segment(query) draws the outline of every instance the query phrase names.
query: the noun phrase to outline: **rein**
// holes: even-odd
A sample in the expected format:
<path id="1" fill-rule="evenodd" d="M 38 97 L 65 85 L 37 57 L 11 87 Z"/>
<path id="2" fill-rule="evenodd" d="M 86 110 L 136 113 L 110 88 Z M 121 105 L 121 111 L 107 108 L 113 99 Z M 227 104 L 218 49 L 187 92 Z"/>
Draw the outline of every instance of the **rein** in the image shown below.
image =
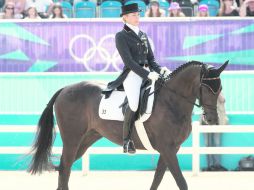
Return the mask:
<path id="1" fill-rule="evenodd" d="M 157 82 L 160 84 L 158 86 L 155 90 L 149 94 L 149 96 L 156 93 L 160 91 L 160 89 L 164 86 L 166 81 L 170 79 L 170 78 L 169 74 L 168 76 L 160 75 L 160 77 Z M 202 107 L 201 106 L 200 104 L 196 104 L 194 101 L 194 103 L 190 101 L 187 97 L 177 93 L 177 92 L 169 88 L 168 90 L 178 96 L 179 96 L 184 99 L 189 103 L 194 105 L 198 107 Z"/>
<path id="2" fill-rule="evenodd" d="M 149 94 L 149 96 L 156 93 L 157 92 L 161 91 L 160 90 L 164 85 L 166 81 L 170 79 L 170 75 L 166 76 L 163 75 L 165 74 L 161 74 L 160 73 L 159 78 L 156 82 L 159 84 L 157 88 L 155 88 L 155 90 Z"/>

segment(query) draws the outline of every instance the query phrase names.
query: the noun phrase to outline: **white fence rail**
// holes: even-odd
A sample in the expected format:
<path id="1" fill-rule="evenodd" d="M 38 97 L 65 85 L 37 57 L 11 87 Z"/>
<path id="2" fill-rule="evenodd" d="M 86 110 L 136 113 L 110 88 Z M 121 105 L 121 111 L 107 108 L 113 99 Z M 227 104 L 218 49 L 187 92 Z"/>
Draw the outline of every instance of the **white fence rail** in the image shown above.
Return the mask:
<path id="1" fill-rule="evenodd" d="M 233 126 L 227 125 L 223 125 L 205 126 L 199 126 L 197 123 L 193 124 L 192 135 L 192 146 L 193 150 L 192 157 L 193 157 L 192 162 L 192 169 L 193 175 L 198 175 L 200 171 L 200 155 L 203 154 L 254 154 L 254 147 L 200 147 L 200 133 L 254 133 L 254 126 L 250 125 L 246 126 L 246 125 L 241 126 L 231 125 Z"/>
<path id="2" fill-rule="evenodd" d="M 224 125 L 208 126 L 203 127 L 198 125 L 197 123 L 193 123 L 192 138 L 192 147 L 181 147 L 178 154 L 192 154 L 192 169 L 193 175 L 198 175 L 200 171 L 200 155 L 203 154 L 254 154 L 254 147 L 200 147 L 200 134 L 203 133 L 254 133 L 254 126 L 250 125 L 238 126 L 234 125 L 234 126 Z M 88 174 L 90 165 L 89 158 L 89 154 L 122 154 L 122 147 L 92 147 L 87 150 L 86 154 L 82 158 L 82 174 Z M 29 126 L 25 127 L 17 126 L 11 126 L 9 125 L 5 126 L 1 125 L 0 128 L 0 133 L 8 133 L 15 132 L 21 133 L 26 132 L 31 132 L 31 133 L 35 132 L 36 128 L 35 126 Z M 32 147 L 0 147 L 0 154 L 25 154 L 30 152 Z M 159 152 L 142 150 L 138 150 L 136 154 L 157 154 Z M 63 148 L 59 147 L 53 147 L 53 153 L 61 154 Z"/>

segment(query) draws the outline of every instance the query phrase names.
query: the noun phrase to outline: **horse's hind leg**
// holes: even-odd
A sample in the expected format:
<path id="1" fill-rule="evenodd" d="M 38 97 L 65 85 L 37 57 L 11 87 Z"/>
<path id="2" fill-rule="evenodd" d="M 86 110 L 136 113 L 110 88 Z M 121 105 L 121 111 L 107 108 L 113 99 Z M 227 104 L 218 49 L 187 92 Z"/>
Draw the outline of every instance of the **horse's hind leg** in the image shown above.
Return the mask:
<path id="1" fill-rule="evenodd" d="M 102 137 L 100 134 L 93 130 L 89 131 L 88 131 L 82 141 L 79 147 L 75 160 L 78 160 L 81 156 L 82 158 L 82 156 L 91 145 Z"/>
<path id="2" fill-rule="evenodd" d="M 167 149 L 162 152 L 161 151 L 161 155 L 166 164 L 175 180 L 180 190 L 188 190 L 188 187 L 185 179 L 180 169 L 180 168 L 176 154 L 177 152 L 176 148 L 172 147 L 167 147 Z"/>
<path id="3" fill-rule="evenodd" d="M 164 161 L 163 160 L 161 155 L 159 158 L 159 159 L 155 173 L 152 185 L 151 186 L 150 190 L 157 190 L 158 187 L 162 180 L 164 175 L 167 168 L 167 167 Z"/>
<path id="4" fill-rule="evenodd" d="M 73 144 L 70 142 L 64 142 L 62 154 L 59 167 L 58 169 L 59 171 L 58 183 L 58 187 L 57 190 L 68 190 L 68 184 L 71 171 L 71 167 L 75 159 L 80 141 L 82 139 L 79 139 L 79 143 L 77 138 L 76 140 L 72 138 L 73 142 L 74 140 Z"/>
<path id="5" fill-rule="evenodd" d="M 57 190 L 68 190 L 68 185 L 71 169 L 71 167 L 75 160 L 76 160 L 82 156 L 89 146 L 90 146 L 96 141 L 102 137 L 96 132 L 94 131 L 89 131 L 85 133 L 81 139 L 79 139 L 79 143 L 77 144 L 73 142 L 71 143 L 73 144 L 66 143 L 64 144 L 63 151 L 59 168 L 58 188 Z"/>
<path id="6" fill-rule="evenodd" d="M 83 125 L 79 124 L 81 125 L 76 124 L 76 126 L 70 125 L 66 125 L 61 127 L 62 131 L 62 134 L 61 133 L 63 143 L 63 147 L 62 154 L 59 167 L 58 168 L 59 173 L 58 182 L 58 186 L 57 190 L 68 190 L 68 184 L 71 171 L 71 168 L 75 160 L 78 150 L 79 147 L 86 133 L 86 131 L 81 127 L 77 127 Z M 64 134 L 66 134 L 67 135 L 62 135 Z"/>

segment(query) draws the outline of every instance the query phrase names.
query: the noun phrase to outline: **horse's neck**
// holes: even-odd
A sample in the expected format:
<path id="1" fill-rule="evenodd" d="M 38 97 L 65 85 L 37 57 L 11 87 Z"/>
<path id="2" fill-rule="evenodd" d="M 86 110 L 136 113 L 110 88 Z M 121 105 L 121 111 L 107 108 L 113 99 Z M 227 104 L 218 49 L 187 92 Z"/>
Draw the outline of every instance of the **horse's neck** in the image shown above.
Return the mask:
<path id="1" fill-rule="evenodd" d="M 200 82 L 200 73 L 201 67 L 195 66 L 192 67 L 184 69 L 186 70 L 181 71 L 175 76 L 167 82 L 165 87 L 160 94 L 160 97 L 165 97 L 166 104 L 175 104 L 178 108 L 179 109 L 183 111 L 182 113 L 184 114 L 188 114 L 192 112 L 194 105 L 195 102 L 199 92 L 198 93 Z M 170 102 L 173 101 L 175 102 Z"/>

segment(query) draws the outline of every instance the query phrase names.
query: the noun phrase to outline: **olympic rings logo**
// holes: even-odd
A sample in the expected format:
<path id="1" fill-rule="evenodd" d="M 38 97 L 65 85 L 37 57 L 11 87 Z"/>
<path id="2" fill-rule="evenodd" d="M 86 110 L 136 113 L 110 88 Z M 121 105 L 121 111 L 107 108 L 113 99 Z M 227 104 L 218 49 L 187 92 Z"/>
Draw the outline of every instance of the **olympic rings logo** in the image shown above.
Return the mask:
<path id="1" fill-rule="evenodd" d="M 72 58 L 78 63 L 79 63 L 83 64 L 86 69 L 87 70 L 91 72 L 98 71 L 104 72 L 108 70 L 111 65 L 116 71 L 121 71 L 123 66 L 123 64 L 120 56 L 116 48 L 115 47 L 115 34 L 112 34 L 106 35 L 99 39 L 98 45 L 96 42 L 91 36 L 84 34 L 74 36 L 70 41 L 69 46 L 69 52 Z M 75 50 L 75 44 L 79 42 L 80 43 L 85 42 L 87 47 L 83 48 L 80 48 L 79 51 L 81 55 L 77 55 L 77 53 Z M 100 67 L 94 67 L 94 64 L 96 59 L 100 59 Z M 110 48 L 102 47 L 106 45 L 108 41 L 111 43 L 112 47 Z M 149 39 L 152 49 L 154 49 L 154 45 L 150 39 Z"/>

